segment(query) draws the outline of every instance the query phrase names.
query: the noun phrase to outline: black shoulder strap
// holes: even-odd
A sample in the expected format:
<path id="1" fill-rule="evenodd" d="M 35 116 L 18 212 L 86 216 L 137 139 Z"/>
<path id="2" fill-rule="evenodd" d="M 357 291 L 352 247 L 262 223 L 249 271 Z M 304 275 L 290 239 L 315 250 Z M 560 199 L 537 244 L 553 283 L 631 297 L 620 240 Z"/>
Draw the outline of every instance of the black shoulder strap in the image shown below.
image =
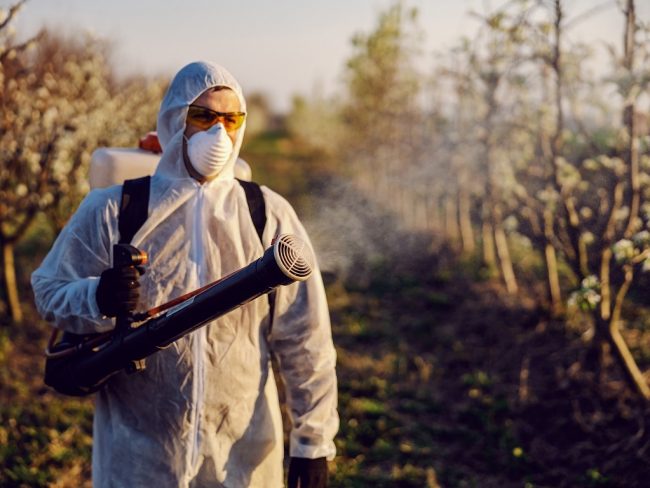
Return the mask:
<path id="1" fill-rule="evenodd" d="M 266 247 L 262 237 L 266 222 L 266 214 L 265 203 L 260 186 L 254 182 L 237 179 L 237 180 L 244 190 L 245 192 L 250 214 L 254 225 L 263 247 L 264 249 Z"/>
<path id="2" fill-rule="evenodd" d="M 264 249 L 266 246 L 263 240 L 263 233 L 266 223 L 266 212 L 265 203 L 260 186 L 255 182 L 236 179 L 244 190 L 251 217 L 257 233 Z M 269 336 L 272 329 L 275 305 L 275 299 L 276 293 L 275 290 L 267 294 L 269 305 L 269 312 L 270 320 L 268 332 Z"/>
<path id="3" fill-rule="evenodd" d="M 148 209 L 150 189 L 150 176 L 147 176 L 139 178 L 125 181 L 122 188 L 122 193 L 118 225 L 119 232 L 120 236 L 119 243 L 130 243 L 133 237 L 148 218 Z"/>
<path id="4" fill-rule="evenodd" d="M 125 181 L 122 187 L 120 210 L 118 219 L 119 243 L 126 244 L 130 243 L 133 237 L 146 220 L 148 216 L 148 208 L 150 189 L 150 176 Z M 55 367 L 52 358 L 47 358 L 45 369 L 45 383 L 62 393 L 75 396 L 82 396 L 96 391 L 95 387 L 90 390 L 81 389 L 70 382 L 66 382 L 65 378 L 56 376 Z M 81 344 L 85 339 L 95 334 L 77 334 L 65 331 L 59 344 L 74 345 Z M 56 338 L 57 328 L 50 339 L 51 345 Z"/>

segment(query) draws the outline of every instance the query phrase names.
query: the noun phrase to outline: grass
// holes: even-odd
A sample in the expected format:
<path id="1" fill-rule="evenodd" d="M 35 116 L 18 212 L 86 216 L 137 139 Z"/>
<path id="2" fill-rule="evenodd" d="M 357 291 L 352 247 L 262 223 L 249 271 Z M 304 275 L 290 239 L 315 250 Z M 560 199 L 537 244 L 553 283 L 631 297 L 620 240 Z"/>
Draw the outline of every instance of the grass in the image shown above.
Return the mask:
<path id="1" fill-rule="evenodd" d="M 1 375 L 0 394 L 5 400 L 0 405 L 0 486 L 40 487 L 45 486 L 70 487 L 90 486 L 90 455 L 92 443 L 92 400 L 65 398 L 50 391 L 42 383 L 43 350 L 48 329 L 34 316 L 33 311 L 28 306 L 25 326 L 21 328 L 4 326 L 0 339 L 0 367 Z"/>

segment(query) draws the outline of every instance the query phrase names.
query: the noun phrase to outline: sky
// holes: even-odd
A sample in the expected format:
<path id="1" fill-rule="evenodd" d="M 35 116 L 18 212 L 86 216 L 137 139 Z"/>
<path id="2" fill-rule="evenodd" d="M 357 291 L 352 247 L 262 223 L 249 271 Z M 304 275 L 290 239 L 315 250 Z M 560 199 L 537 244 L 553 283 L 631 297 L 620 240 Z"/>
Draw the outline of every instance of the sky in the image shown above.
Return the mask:
<path id="1" fill-rule="evenodd" d="M 225 2 L 217 0 L 28 0 L 15 24 L 18 38 L 29 36 L 45 25 L 53 29 L 71 33 L 88 31 L 101 38 L 111 41 L 113 48 L 112 62 L 119 75 L 137 74 L 171 76 L 187 63 L 197 60 L 211 60 L 228 68 L 243 86 L 245 93 L 262 92 L 267 96 L 273 108 L 281 112 L 289 109 L 293 95 L 300 94 L 308 96 L 318 90 L 325 95 L 340 93 L 346 60 L 353 54 L 351 39 L 356 33 L 370 33 L 377 24 L 379 14 L 393 4 L 393 0 L 331 0 L 318 2 L 305 0 L 246 0 Z M 479 23 L 467 13 L 471 10 L 483 12 L 486 6 L 497 7 L 506 1 L 472 0 L 409 0 L 406 5 L 418 8 L 420 25 L 425 37 L 423 63 L 433 66 L 437 55 L 454 45 L 462 37 L 476 31 Z M 573 39 L 599 44 L 605 41 L 621 45 L 623 18 L 614 0 L 567 0 L 568 17 L 582 13 L 597 5 L 607 5 L 570 32 Z M 648 21 L 650 17 L 650 1 L 637 0 L 638 15 Z M 8 8 L 12 0 L 0 0 L 0 8 Z"/>

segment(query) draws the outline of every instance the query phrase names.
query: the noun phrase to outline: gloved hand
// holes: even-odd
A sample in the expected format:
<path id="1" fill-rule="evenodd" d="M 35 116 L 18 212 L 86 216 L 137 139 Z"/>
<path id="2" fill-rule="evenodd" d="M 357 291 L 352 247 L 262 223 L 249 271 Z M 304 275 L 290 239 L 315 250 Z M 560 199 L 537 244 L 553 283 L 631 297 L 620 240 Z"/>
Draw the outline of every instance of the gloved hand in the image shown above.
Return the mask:
<path id="1" fill-rule="evenodd" d="M 288 488 L 326 488 L 328 481 L 328 471 L 326 458 L 311 459 L 292 457 L 290 460 L 288 475 Z"/>
<path id="2" fill-rule="evenodd" d="M 140 275 L 144 273 L 144 268 L 140 267 L 129 266 L 129 267 L 110 268 L 102 272 L 96 292 L 96 299 L 98 307 L 102 314 L 109 317 L 114 317 L 118 315 L 124 315 L 135 310 L 139 299 L 139 289 L 140 285 L 138 281 Z"/>

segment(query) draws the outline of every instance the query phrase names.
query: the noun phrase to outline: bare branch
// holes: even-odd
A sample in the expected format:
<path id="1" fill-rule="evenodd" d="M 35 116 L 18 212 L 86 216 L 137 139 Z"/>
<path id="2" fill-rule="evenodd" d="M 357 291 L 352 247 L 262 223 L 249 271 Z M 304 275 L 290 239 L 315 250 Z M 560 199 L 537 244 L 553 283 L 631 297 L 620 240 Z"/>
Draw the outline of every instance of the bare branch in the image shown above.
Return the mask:
<path id="1" fill-rule="evenodd" d="M 7 26 L 21 9 L 23 4 L 28 0 L 20 0 L 10 8 L 7 16 L 4 21 L 0 22 L 0 31 Z"/>

